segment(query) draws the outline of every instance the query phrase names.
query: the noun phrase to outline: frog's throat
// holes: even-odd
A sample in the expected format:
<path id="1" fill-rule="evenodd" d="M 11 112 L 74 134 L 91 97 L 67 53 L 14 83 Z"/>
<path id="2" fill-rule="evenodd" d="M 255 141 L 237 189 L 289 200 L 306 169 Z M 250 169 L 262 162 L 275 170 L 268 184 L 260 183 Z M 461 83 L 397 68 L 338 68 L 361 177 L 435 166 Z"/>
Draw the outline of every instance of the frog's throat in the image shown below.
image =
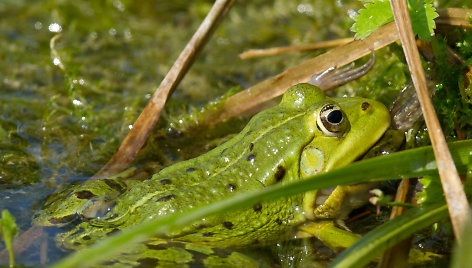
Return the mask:
<path id="1" fill-rule="evenodd" d="M 359 147 L 358 140 L 346 139 L 337 149 L 337 151 L 346 152 L 342 154 L 336 154 L 326 163 L 325 167 L 324 172 L 327 172 L 337 168 L 342 167 L 358 159 L 366 153 L 383 135 L 389 127 L 389 121 L 388 124 L 379 125 L 376 129 L 370 132 L 371 134 L 369 141 L 363 141 L 363 147 Z"/>

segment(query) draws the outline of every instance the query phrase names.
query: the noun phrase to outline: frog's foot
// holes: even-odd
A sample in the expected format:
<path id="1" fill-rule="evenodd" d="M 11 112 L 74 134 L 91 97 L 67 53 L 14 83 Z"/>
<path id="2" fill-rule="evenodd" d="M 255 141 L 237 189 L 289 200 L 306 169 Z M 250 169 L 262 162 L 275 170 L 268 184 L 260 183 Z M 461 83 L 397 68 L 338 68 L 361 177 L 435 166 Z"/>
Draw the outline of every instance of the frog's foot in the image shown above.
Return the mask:
<path id="1" fill-rule="evenodd" d="M 337 227 L 341 227 L 340 228 L 349 232 L 352 232 L 346 224 L 344 220 L 342 219 L 336 219 L 334 222 L 334 223 Z"/>
<path id="2" fill-rule="evenodd" d="M 299 232 L 297 233 L 297 237 L 302 237 L 313 236 L 319 239 L 327 246 L 335 251 L 338 251 L 345 248 L 349 247 L 357 241 L 361 236 L 357 234 L 336 227 L 333 222 L 334 221 L 327 220 L 323 221 L 314 221 L 308 222 L 301 226 L 299 226 Z"/>
<path id="3" fill-rule="evenodd" d="M 309 83 L 318 87 L 324 90 L 329 90 L 338 87 L 358 78 L 363 76 L 372 69 L 375 63 L 375 52 L 376 51 L 372 50 L 372 58 L 368 62 L 361 66 L 357 68 L 353 68 L 353 64 L 348 65 L 348 66 L 341 69 L 336 69 L 336 66 L 332 67 L 325 71 L 319 74 L 315 74 L 311 79 Z"/>

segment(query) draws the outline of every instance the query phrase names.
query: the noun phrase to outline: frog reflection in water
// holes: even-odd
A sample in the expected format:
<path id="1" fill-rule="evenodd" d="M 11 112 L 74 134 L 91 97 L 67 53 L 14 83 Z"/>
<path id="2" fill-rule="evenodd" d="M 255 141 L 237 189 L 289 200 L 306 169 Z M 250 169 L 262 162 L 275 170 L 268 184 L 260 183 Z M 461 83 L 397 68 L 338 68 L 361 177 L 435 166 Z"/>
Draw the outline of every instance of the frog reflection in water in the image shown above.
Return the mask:
<path id="1" fill-rule="evenodd" d="M 361 157 L 383 136 L 390 124 L 389 112 L 384 105 L 370 99 L 356 98 L 327 98 L 319 88 L 309 84 L 298 84 L 288 89 L 279 105 L 256 114 L 241 132 L 230 140 L 205 154 L 193 159 L 181 162 L 164 169 L 145 181 L 122 181 L 116 178 L 87 182 L 78 186 L 72 186 L 49 198 L 41 212 L 35 217 L 35 225 L 62 226 L 72 223 L 76 224 L 72 230 L 58 235 L 56 239 L 62 247 L 73 249 L 81 248 L 122 229 L 162 215 L 181 212 L 193 207 L 201 206 L 239 193 L 250 192 L 278 183 L 287 183 L 341 167 Z M 357 202 L 351 202 L 350 190 L 335 190 L 335 197 L 325 197 L 326 191 L 311 192 L 256 205 L 248 209 L 206 218 L 164 236 L 156 237 L 144 244 L 146 249 L 140 252 L 135 264 L 150 262 L 162 264 L 162 260 L 169 262 L 190 262 L 186 252 L 192 251 L 212 258 L 215 248 L 238 248 L 272 243 L 294 234 L 294 228 L 309 220 L 320 219 L 344 219 Z M 227 265 L 223 259 L 213 262 Z"/>

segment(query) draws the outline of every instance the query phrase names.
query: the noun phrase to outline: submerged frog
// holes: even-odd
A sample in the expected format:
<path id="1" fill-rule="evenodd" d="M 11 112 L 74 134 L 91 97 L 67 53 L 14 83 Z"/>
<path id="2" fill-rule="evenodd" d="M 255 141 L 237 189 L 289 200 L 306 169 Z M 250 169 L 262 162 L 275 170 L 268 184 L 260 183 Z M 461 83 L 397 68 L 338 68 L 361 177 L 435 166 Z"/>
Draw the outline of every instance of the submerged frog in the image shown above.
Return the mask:
<path id="1" fill-rule="evenodd" d="M 241 132 L 230 140 L 199 157 L 178 163 L 165 169 L 143 181 L 123 181 L 118 178 L 87 182 L 78 186 L 72 186 L 49 198 L 41 212 L 35 218 L 35 225 L 58 226 L 73 225 L 72 230 L 59 234 L 56 239 L 61 246 L 72 249 L 83 247 L 122 229 L 162 215 L 184 211 L 193 207 L 202 206 L 238 193 L 254 191 L 278 183 L 287 183 L 341 167 L 361 157 L 384 135 L 390 124 L 389 112 L 384 105 L 373 100 L 360 98 L 327 98 L 319 88 L 309 84 L 297 84 L 286 91 L 280 104 L 255 115 Z M 215 252 L 205 247 L 236 248 L 269 244 L 293 234 L 293 229 L 308 220 L 333 218 L 342 220 L 352 208 L 355 202 L 347 207 L 340 207 L 349 196 L 349 190 L 335 190 L 336 196 L 332 198 L 322 197 L 323 191 L 307 193 L 256 205 L 249 209 L 206 218 L 186 227 L 155 238 L 148 242 L 137 263 L 158 262 L 162 258 L 171 263 L 182 257 L 180 250 L 184 248 L 210 255 Z M 170 252 L 159 256 L 159 250 L 166 250 Z M 164 245 L 165 241 L 173 241 Z"/>

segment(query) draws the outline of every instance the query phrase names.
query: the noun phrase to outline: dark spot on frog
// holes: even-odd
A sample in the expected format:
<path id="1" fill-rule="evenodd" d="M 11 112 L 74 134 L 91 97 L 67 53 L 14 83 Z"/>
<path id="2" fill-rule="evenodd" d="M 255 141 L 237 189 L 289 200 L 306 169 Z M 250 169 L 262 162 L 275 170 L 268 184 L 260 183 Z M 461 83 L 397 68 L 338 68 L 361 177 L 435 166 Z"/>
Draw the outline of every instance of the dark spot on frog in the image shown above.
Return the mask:
<path id="1" fill-rule="evenodd" d="M 221 155 L 222 155 L 226 152 L 227 148 L 226 148 L 222 150 L 220 154 Z"/>
<path id="2" fill-rule="evenodd" d="M 280 165 L 277 168 L 277 170 L 275 174 L 274 173 L 274 177 L 276 182 L 280 182 L 284 176 L 286 171 L 284 167 Z"/>
<path id="3" fill-rule="evenodd" d="M 231 230 L 233 227 L 234 226 L 232 222 L 229 222 L 225 221 L 224 223 L 223 221 L 223 226 L 228 229 Z"/>
<path id="4" fill-rule="evenodd" d="M 161 197 L 158 199 L 156 200 L 160 202 L 161 201 L 168 201 L 176 197 L 174 196 L 176 195 L 171 194 L 166 196 Z"/>
<path id="5" fill-rule="evenodd" d="M 252 144 L 251 142 L 249 145 L 249 150 L 252 151 L 254 146 L 253 142 Z"/>
<path id="6" fill-rule="evenodd" d="M 205 259 L 208 258 L 208 255 L 194 250 L 188 249 L 186 249 L 187 252 L 191 254 L 192 254 L 192 261 L 188 263 L 187 262 L 188 267 L 205 267 L 201 265 L 203 264 Z"/>
<path id="7" fill-rule="evenodd" d="M 205 237 L 211 237 L 215 234 L 212 232 L 208 232 L 206 233 L 202 233 L 202 236 Z"/>
<path id="8" fill-rule="evenodd" d="M 91 192 L 87 190 L 84 190 L 82 191 L 75 192 L 75 196 L 80 199 L 92 199 L 90 198 L 97 196 Z"/>
<path id="9" fill-rule="evenodd" d="M 365 111 L 369 108 L 370 104 L 367 102 L 363 102 L 361 106 L 361 108 L 364 112 Z"/>
<path id="10" fill-rule="evenodd" d="M 251 161 L 254 161 L 256 156 L 254 155 L 256 154 L 250 154 L 249 156 L 248 154 L 247 161 L 253 162 Z"/>
<path id="11" fill-rule="evenodd" d="M 123 192 L 124 189 L 123 189 L 122 185 L 121 185 L 117 182 L 113 180 L 109 179 L 104 179 L 103 181 L 111 188 L 117 190 L 119 192 Z"/>
<path id="12" fill-rule="evenodd" d="M 250 135 L 252 132 L 252 130 L 251 130 L 247 132 L 246 131 L 245 136 L 246 136 Z"/>
<path id="13" fill-rule="evenodd" d="M 186 172 L 192 172 L 196 170 L 195 168 L 191 167 L 189 168 L 188 169 L 187 167 Z"/>
<path id="14" fill-rule="evenodd" d="M 281 221 L 283 220 L 277 219 L 275 221 L 278 225 L 282 225 L 283 222 Z"/>
<path id="15" fill-rule="evenodd" d="M 111 231 L 105 234 L 108 236 L 110 236 L 116 233 L 122 231 L 119 229 L 115 229 L 117 228 L 114 229 Z"/>
<path id="16" fill-rule="evenodd" d="M 262 208 L 262 205 L 259 203 L 253 206 L 253 210 L 256 212 L 260 212 Z"/>
<path id="17" fill-rule="evenodd" d="M 235 185 L 230 183 L 230 184 L 227 185 L 227 186 L 230 191 L 234 191 L 236 188 L 236 186 Z"/>
<path id="18" fill-rule="evenodd" d="M 73 245 L 75 246 L 79 246 L 82 245 L 78 242 L 74 242 Z"/>
<path id="19" fill-rule="evenodd" d="M 78 219 L 79 219 L 78 214 L 76 213 L 74 214 L 73 214 L 59 218 L 52 218 L 48 220 L 51 224 L 57 224 L 70 223 Z"/>
<path id="20" fill-rule="evenodd" d="M 159 181 L 161 182 L 160 183 L 164 185 L 167 185 L 172 183 L 170 179 L 163 179 Z"/>
<path id="21" fill-rule="evenodd" d="M 81 238 L 84 240 L 91 240 L 91 237 L 89 235 L 87 235 Z"/>
<path id="22" fill-rule="evenodd" d="M 138 265 L 133 267 L 157 267 L 158 265 L 158 259 L 154 258 L 146 257 L 148 258 L 142 258 L 137 260 L 137 262 L 140 264 Z"/>

